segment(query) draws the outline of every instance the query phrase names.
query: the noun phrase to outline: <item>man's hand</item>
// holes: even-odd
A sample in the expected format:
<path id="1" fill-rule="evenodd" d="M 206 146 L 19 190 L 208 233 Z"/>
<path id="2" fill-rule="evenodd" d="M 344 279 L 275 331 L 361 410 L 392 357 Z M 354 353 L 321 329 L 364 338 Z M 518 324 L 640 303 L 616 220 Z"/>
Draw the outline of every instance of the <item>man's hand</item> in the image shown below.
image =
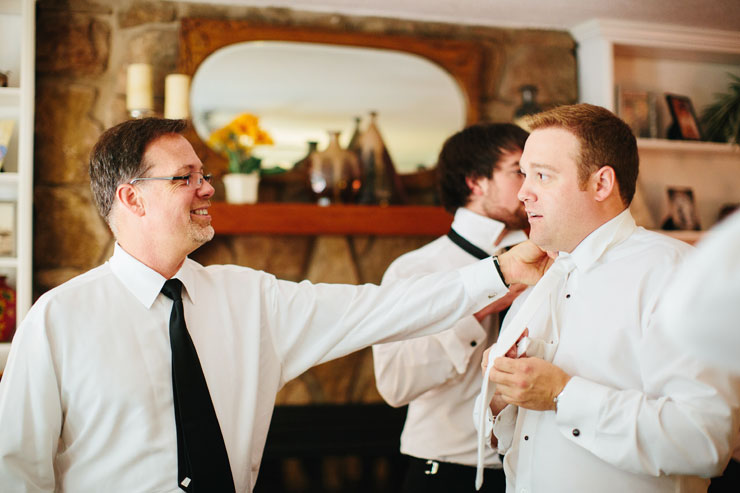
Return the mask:
<path id="1" fill-rule="evenodd" d="M 504 309 L 509 307 L 517 296 L 525 289 L 527 288 L 527 285 L 521 284 L 514 284 L 510 286 L 509 291 L 505 296 L 496 300 L 474 314 L 474 315 L 479 323 L 487 316 L 494 313 L 497 313 Z"/>
<path id="2" fill-rule="evenodd" d="M 530 239 L 517 245 L 508 251 L 498 256 L 499 263 L 505 282 L 508 284 L 520 283 L 528 285 L 534 285 L 542 276 L 554 261 L 557 254 L 551 254 L 541 249 L 534 243 Z"/>
<path id="3" fill-rule="evenodd" d="M 493 416 L 497 416 L 507 404 L 500 393 L 497 389 L 493 396 L 490 406 L 491 411 Z M 517 358 L 517 345 L 523 338 L 528 336 L 528 328 L 526 328 L 516 343 L 506 352 L 505 357 L 510 358 Z M 489 354 L 493 347 L 493 345 L 484 351 L 481 363 L 483 378 L 490 378 L 486 376 L 486 370 Z M 522 357 L 526 357 L 525 353 Z M 493 444 L 494 447 L 497 444 Z"/>
<path id="4" fill-rule="evenodd" d="M 571 377 L 558 367 L 539 358 L 527 357 L 516 359 L 501 357 L 496 359 L 489 374 L 490 380 L 497 385 L 496 392 L 500 394 L 504 402 L 529 409 L 542 411 L 547 410 L 555 410 L 554 398 L 560 394 Z"/>
<path id="5" fill-rule="evenodd" d="M 521 340 L 528 336 L 528 328 L 525 329 L 516 342 L 512 347 L 508 349 L 504 356 L 508 358 L 517 358 L 517 346 Z M 494 345 L 492 345 L 484 351 L 481 362 L 481 372 L 485 378 L 488 361 L 490 351 L 493 349 Z M 525 358 L 526 353 L 521 356 Z"/>

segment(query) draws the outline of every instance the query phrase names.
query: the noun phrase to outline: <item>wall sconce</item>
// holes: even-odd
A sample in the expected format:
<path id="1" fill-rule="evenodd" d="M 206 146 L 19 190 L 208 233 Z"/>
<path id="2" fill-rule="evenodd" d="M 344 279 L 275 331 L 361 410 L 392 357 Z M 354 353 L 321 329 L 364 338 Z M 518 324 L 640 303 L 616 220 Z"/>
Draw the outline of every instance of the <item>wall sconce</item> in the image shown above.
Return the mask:
<path id="1" fill-rule="evenodd" d="M 132 118 L 141 118 L 149 116 L 155 116 L 153 100 L 152 81 L 152 65 L 143 63 L 137 63 L 128 65 L 127 75 L 126 98 L 126 108 Z M 189 92 L 190 76 L 183 74 L 168 74 L 165 79 L 165 94 L 164 117 L 174 119 L 189 119 Z"/>

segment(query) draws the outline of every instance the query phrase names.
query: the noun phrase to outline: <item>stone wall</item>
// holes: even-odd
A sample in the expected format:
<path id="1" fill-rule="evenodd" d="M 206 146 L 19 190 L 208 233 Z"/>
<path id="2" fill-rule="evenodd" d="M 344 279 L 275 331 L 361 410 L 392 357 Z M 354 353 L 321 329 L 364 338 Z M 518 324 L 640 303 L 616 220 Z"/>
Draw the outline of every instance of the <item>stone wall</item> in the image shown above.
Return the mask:
<path id="1" fill-rule="evenodd" d="M 34 248 L 34 288 L 35 296 L 103 262 L 110 256 L 114 241 L 103 220 L 97 215 L 88 186 L 87 155 L 103 129 L 125 120 L 125 76 L 128 63 L 147 62 L 154 66 L 155 105 L 162 110 L 164 75 L 176 71 L 179 19 L 189 17 L 251 20 L 278 25 L 478 40 L 485 48 L 481 107 L 485 121 L 510 121 L 519 100 L 518 86 L 529 82 L 539 86 L 539 102 L 549 105 L 575 102 L 577 98 L 576 64 L 573 39 L 565 32 L 508 29 L 419 22 L 387 18 L 297 12 L 289 9 L 232 7 L 158 1 L 110 0 L 39 0 L 37 21 Z M 235 263 L 269 271 L 284 279 L 351 283 L 378 282 L 389 263 L 399 255 L 433 239 L 426 237 L 259 236 L 241 237 L 219 237 L 192 255 L 203 263 Z M 277 399 L 279 403 L 342 402 L 367 402 L 380 400 L 375 389 L 370 351 L 366 350 L 316 368 L 288 384 Z"/>

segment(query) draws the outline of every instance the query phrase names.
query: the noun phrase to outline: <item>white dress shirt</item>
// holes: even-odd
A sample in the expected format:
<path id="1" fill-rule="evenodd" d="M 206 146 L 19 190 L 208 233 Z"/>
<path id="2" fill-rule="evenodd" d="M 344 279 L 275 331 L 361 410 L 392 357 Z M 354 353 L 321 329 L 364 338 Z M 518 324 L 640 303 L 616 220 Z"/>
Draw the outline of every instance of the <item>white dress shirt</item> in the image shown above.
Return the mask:
<path id="1" fill-rule="evenodd" d="M 740 275 L 740 212 L 736 212 L 712 229 L 699 243 L 696 250 L 679 269 L 660 306 L 659 315 L 667 325 L 675 327 L 677 340 L 685 349 L 696 352 L 704 362 L 727 370 L 735 376 L 740 377 Z M 703 325 L 707 330 L 696 330 Z"/>
<path id="2" fill-rule="evenodd" d="M 401 452 L 419 458 L 450 462 L 472 466 L 476 464 L 475 430 L 470 419 L 473 404 L 481 382 L 480 362 L 484 349 L 495 340 L 498 328 L 498 315 L 490 316 L 480 324 L 472 314 L 461 319 L 448 330 L 431 336 L 373 346 L 376 383 L 380 393 L 391 406 L 409 405 L 407 417 L 401 437 Z M 384 275 L 383 283 L 419 274 L 451 270 L 476 262 L 475 258 L 455 244 L 445 235 L 419 249 L 405 254 L 394 261 Z M 507 233 L 498 244 L 494 244 L 504 230 L 504 224 L 461 207 L 456 212 L 452 227 L 460 235 L 489 254 L 526 240 L 526 235 L 521 231 Z M 497 453 L 490 449 L 485 462 L 486 467 L 501 468 L 501 463 Z"/>
<path id="3" fill-rule="evenodd" d="M 0 383 L 0 488 L 3 493 L 32 491 L 107 492 L 178 492 L 176 431 L 174 418 L 168 326 L 172 301 L 159 293 L 165 279 L 117 247 L 110 261 L 44 294 L 31 310 L 15 335 L 4 377 Z M 188 258 L 175 276 L 184 283 L 183 300 L 187 325 L 198 354 L 224 438 L 237 492 L 250 492 L 256 479 L 277 391 L 286 382 L 313 366 L 378 342 L 431 333 L 449 326 L 507 291 L 489 258 L 458 271 L 402 281 L 383 287 L 297 283 L 278 280 L 270 274 L 232 265 L 203 267 Z"/>
<path id="4" fill-rule="evenodd" d="M 689 474 L 712 476 L 722 471 L 718 457 L 727 457 L 734 428 L 730 407 L 724 398 L 726 382 L 675 347 L 669 328 L 655 325 L 655 307 L 678 263 L 692 247 L 673 239 L 638 227 L 626 240 L 604 251 L 606 243 L 623 221 L 635 222 L 627 210 L 589 235 L 570 255 L 577 266 L 558 293 L 560 340 L 552 362 L 572 376 L 558 400 L 557 412 L 520 409 L 512 431 L 510 422 L 497 418 L 494 428 L 500 447 L 507 447 L 506 436 L 514 436 L 504 460 L 508 492 L 705 492 L 709 481 Z M 537 311 L 530 325 L 550 323 L 549 306 Z M 517 299 L 508 317 L 514 314 L 527 292 Z"/>
<path id="5" fill-rule="evenodd" d="M 716 226 L 701 240 L 696 249 L 679 268 L 673 281 L 665 293 L 658 309 L 659 321 L 665 326 L 671 328 L 678 346 L 684 351 L 691 352 L 704 364 L 726 373 L 729 385 L 735 387 L 728 399 L 736 410 L 740 409 L 740 319 L 740 231 L 740 212 L 736 212 Z M 740 434 L 735 438 L 733 458 L 740 462 Z M 740 416 L 737 421 L 740 428 Z"/>

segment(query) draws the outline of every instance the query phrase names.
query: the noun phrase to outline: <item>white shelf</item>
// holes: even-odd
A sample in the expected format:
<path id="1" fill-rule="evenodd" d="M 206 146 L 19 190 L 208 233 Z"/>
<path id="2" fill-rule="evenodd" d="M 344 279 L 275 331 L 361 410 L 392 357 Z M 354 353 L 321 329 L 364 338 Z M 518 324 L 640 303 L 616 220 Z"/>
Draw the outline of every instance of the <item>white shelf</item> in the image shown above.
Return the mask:
<path id="1" fill-rule="evenodd" d="M 715 100 L 715 94 L 727 92 L 730 81 L 728 73 L 740 76 L 740 28 L 736 31 L 709 30 L 649 23 L 596 19 L 581 24 L 570 31 L 577 43 L 579 100 L 615 111 L 615 85 L 626 91 L 653 93 L 656 99 L 658 136 L 665 136 L 672 120 L 663 94 L 672 93 L 689 97 L 698 117 L 706 106 Z M 644 204 L 646 224 L 656 227 L 668 213 L 667 188 L 686 187 L 692 189 L 699 221 L 706 230 L 715 225 L 720 210 L 730 204 L 740 203 L 740 148 L 736 145 L 707 142 L 639 138 L 640 171 L 637 185 Z M 701 232 L 662 232 L 689 242 L 697 241 Z"/>
<path id="2" fill-rule="evenodd" d="M 25 0 L 0 0 L 0 14 L 5 14 L 20 15 L 22 12 L 22 2 Z"/>
<path id="3" fill-rule="evenodd" d="M 689 67 L 690 71 L 710 64 L 724 68 L 740 66 L 740 35 L 735 31 L 726 31 L 688 28 L 684 26 L 676 26 L 612 20 L 596 19 L 577 25 L 571 32 L 577 42 L 580 100 L 614 110 L 614 83 L 624 83 L 620 79 L 628 74 L 616 73 L 615 63 L 616 59 L 653 59 L 673 67 Z M 636 76 L 641 80 L 655 76 L 654 72 L 661 69 L 654 67 L 649 71 L 635 68 L 637 72 Z M 670 89 L 670 85 L 678 80 L 657 80 L 657 87 L 675 92 L 681 88 Z M 697 81 L 692 87 L 699 89 L 707 85 L 704 81 Z M 697 95 L 687 94 L 693 98 Z"/>
<path id="4" fill-rule="evenodd" d="M 0 273 L 7 276 L 11 284 L 15 286 L 17 322 L 21 322 L 30 307 L 32 299 L 32 253 L 33 158 L 35 79 L 35 18 L 36 0 L 0 0 L 0 68 L 10 71 L 9 87 L 0 89 L 0 119 L 12 118 L 15 123 L 8 151 L 0 173 L 0 202 L 15 202 L 15 257 L 0 257 Z M 0 344 L 0 369 L 4 366 L 9 344 Z"/>
<path id="5" fill-rule="evenodd" d="M 736 144 L 709 142 L 698 141 L 678 140 L 638 138 L 637 142 L 639 150 L 660 150 L 680 152 L 722 153 L 731 154 L 736 153 L 740 153 L 740 147 Z"/>
<path id="6" fill-rule="evenodd" d="M 17 258 L 15 257 L 0 257 L 0 269 L 5 268 L 17 268 L 18 262 Z"/>
<path id="7" fill-rule="evenodd" d="M 0 87 L 0 106 L 6 106 L 15 107 L 19 106 L 20 102 L 20 88 L 16 87 Z"/>
<path id="8" fill-rule="evenodd" d="M 11 344 L 9 343 L 0 343 L 0 373 L 1 373 L 5 366 L 10 350 Z"/>

